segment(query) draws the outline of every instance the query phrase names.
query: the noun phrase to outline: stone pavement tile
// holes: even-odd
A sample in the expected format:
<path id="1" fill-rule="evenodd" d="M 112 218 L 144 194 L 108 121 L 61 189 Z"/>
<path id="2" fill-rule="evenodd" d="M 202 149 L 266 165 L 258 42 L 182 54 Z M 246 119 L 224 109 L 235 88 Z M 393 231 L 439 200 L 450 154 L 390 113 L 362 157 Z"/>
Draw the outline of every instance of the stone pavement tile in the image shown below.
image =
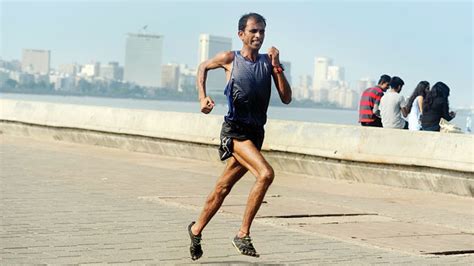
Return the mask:
<path id="1" fill-rule="evenodd" d="M 15 258 L 0 258 L 0 265 L 17 265 L 21 264 L 36 263 L 34 262 L 27 262 L 30 260 L 26 257 L 19 257 Z"/>
<path id="2" fill-rule="evenodd" d="M 439 226 L 421 224 L 399 221 L 392 221 L 374 222 L 368 221 L 370 222 L 362 222 L 355 224 L 325 224 L 321 225 L 317 224 L 306 224 L 303 228 L 311 227 L 318 232 L 330 232 L 332 234 L 339 234 L 336 236 L 349 235 L 359 238 L 364 238 L 369 239 L 376 238 L 393 237 L 414 236 L 460 234 L 460 230 Z"/>
<path id="3" fill-rule="evenodd" d="M 461 250 L 474 250 L 474 235 L 468 234 L 458 234 L 454 235 L 438 235 L 416 236 L 399 237 L 395 238 L 378 238 L 370 239 L 366 241 L 378 246 L 387 247 L 395 247 L 396 249 L 414 253 L 418 252 L 424 254 L 428 253 Z"/>
<path id="4" fill-rule="evenodd" d="M 82 256 L 70 256 L 64 255 L 66 256 L 56 257 L 30 257 L 24 258 L 20 260 L 5 260 L 6 264 L 5 265 L 18 264 L 73 264 L 84 263 L 99 262 L 87 256 L 80 255 Z M 4 262 L 0 261 L 0 264 L 4 265 L 3 263 Z"/>

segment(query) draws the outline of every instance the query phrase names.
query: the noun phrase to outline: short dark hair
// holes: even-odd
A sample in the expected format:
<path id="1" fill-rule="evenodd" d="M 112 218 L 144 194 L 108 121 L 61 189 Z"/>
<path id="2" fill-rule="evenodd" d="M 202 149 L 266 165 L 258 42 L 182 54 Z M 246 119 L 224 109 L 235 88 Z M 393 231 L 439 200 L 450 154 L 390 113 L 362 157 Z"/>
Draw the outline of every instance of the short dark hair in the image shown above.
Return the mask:
<path id="1" fill-rule="evenodd" d="M 399 77 L 395 76 L 391 79 L 390 83 L 390 87 L 393 88 L 397 88 L 398 86 L 402 86 L 404 85 L 404 81 Z"/>
<path id="2" fill-rule="evenodd" d="M 381 76 L 378 82 L 379 85 L 383 83 L 390 83 L 391 79 L 392 78 L 388 75 L 385 74 Z"/>
<path id="3" fill-rule="evenodd" d="M 248 13 L 248 14 L 241 15 L 243 16 L 239 19 L 238 30 L 240 31 L 244 31 L 248 20 L 249 18 L 253 18 L 257 23 L 263 23 L 266 27 L 266 21 L 264 17 L 257 13 Z"/>

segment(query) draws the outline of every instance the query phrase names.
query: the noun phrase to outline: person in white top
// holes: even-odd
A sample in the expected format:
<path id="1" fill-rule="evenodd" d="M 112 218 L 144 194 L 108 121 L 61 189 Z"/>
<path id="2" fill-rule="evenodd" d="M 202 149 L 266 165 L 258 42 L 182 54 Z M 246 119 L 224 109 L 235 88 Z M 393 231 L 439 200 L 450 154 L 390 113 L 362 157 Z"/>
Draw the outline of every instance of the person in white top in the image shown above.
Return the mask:
<path id="1" fill-rule="evenodd" d="M 382 122 L 383 128 L 390 128 L 407 129 L 407 123 L 404 118 L 407 116 L 407 111 L 405 108 L 405 99 L 400 93 L 405 82 L 400 78 L 396 76 L 391 79 L 390 85 L 391 89 L 386 92 L 380 101 L 380 111 Z"/>
<path id="2" fill-rule="evenodd" d="M 423 101 L 426 95 L 430 88 L 430 85 L 428 81 L 420 81 L 410 97 L 408 101 L 406 106 L 405 106 L 409 113 L 408 116 L 408 129 L 416 131 L 421 130 L 421 118 L 423 107 Z"/>

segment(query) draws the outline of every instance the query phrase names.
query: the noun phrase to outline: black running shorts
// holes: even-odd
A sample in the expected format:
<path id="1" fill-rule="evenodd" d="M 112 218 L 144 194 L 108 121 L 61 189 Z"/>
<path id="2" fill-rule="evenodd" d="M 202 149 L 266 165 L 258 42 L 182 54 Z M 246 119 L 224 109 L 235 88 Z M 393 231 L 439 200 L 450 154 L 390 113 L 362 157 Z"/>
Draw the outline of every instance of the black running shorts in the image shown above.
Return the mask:
<path id="1" fill-rule="evenodd" d="M 257 149 L 260 150 L 263 144 L 264 136 L 264 127 L 257 127 L 249 125 L 236 123 L 231 121 L 224 121 L 221 131 L 220 138 L 219 155 L 221 160 L 223 161 L 231 157 L 233 152 L 233 144 L 232 139 L 243 140 L 251 140 Z"/>

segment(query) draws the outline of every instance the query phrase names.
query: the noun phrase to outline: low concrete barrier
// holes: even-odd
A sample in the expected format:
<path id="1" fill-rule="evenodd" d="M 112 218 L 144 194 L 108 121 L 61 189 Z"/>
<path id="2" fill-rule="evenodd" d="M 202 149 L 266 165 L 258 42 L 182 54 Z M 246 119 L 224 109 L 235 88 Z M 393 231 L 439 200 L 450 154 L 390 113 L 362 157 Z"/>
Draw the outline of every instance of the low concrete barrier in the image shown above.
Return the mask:
<path id="1" fill-rule="evenodd" d="M 466 196 L 474 196 L 474 136 L 465 134 L 446 134 L 434 132 L 414 132 L 402 130 L 371 128 L 352 126 L 277 120 L 269 120 L 266 127 L 266 137 L 263 149 L 275 169 L 321 177 L 341 179 L 450 193 Z M 216 148 L 219 143 L 219 132 L 223 120 L 222 116 L 105 107 L 22 101 L 0 99 L 0 130 L 5 134 L 23 135 L 58 139 L 176 156 L 208 160 L 218 160 Z"/>

